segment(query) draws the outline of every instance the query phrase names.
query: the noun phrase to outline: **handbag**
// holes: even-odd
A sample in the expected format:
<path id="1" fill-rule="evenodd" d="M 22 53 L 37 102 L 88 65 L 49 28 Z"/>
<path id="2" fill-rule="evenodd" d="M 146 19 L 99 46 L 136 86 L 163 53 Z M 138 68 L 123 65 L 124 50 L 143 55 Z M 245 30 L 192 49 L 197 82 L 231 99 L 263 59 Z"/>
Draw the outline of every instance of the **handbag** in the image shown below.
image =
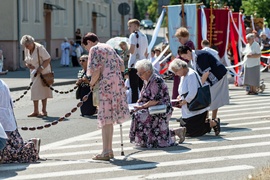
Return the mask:
<path id="1" fill-rule="evenodd" d="M 76 91 L 76 99 L 80 99 L 81 91 L 81 86 L 79 85 Z"/>
<path id="2" fill-rule="evenodd" d="M 167 108 L 168 107 L 164 104 L 160 105 L 157 105 L 148 107 L 148 110 L 150 115 L 159 114 L 166 113 Z"/>
<path id="3" fill-rule="evenodd" d="M 210 87 L 209 85 L 203 86 L 202 85 L 198 78 L 196 74 L 195 74 L 198 81 L 200 85 L 200 86 L 197 91 L 197 93 L 193 100 L 189 103 L 187 103 L 187 108 L 188 106 L 189 111 L 195 111 L 203 109 L 207 107 L 211 104 L 211 98 Z M 187 93 L 183 95 L 182 96 L 186 97 L 187 95 Z"/>
<path id="4" fill-rule="evenodd" d="M 80 84 L 76 86 L 78 86 L 78 87 L 76 91 L 76 95 L 75 93 L 76 99 L 80 99 L 81 95 L 81 87 L 82 89 L 81 84 Z M 81 76 L 77 76 L 80 78 L 84 78 L 82 77 L 85 76 L 86 72 L 84 72 L 84 74 L 83 72 Z"/>
<path id="5" fill-rule="evenodd" d="M 99 106 L 99 82 L 96 82 L 96 83 L 93 88 L 92 93 L 93 102 L 93 106 Z"/>
<path id="6" fill-rule="evenodd" d="M 40 74 L 42 81 L 42 85 L 46 87 L 47 85 L 48 87 L 51 86 L 54 82 L 54 72 L 52 71 L 52 67 L 50 62 L 51 71 L 50 73 L 44 74 Z M 37 48 L 38 59 L 39 65 L 40 67 L 40 59 L 39 52 L 39 48 Z"/>

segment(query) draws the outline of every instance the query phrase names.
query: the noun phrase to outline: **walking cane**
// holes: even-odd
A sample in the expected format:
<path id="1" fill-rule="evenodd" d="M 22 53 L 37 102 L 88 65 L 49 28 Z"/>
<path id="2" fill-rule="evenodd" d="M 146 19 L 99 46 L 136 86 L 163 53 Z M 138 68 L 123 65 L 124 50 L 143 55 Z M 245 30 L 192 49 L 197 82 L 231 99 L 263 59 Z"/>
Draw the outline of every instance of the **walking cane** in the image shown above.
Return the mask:
<path id="1" fill-rule="evenodd" d="M 120 124 L 120 130 L 121 144 L 121 156 L 124 156 L 123 145 L 123 139 L 122 128 L 122 124 Z"/>

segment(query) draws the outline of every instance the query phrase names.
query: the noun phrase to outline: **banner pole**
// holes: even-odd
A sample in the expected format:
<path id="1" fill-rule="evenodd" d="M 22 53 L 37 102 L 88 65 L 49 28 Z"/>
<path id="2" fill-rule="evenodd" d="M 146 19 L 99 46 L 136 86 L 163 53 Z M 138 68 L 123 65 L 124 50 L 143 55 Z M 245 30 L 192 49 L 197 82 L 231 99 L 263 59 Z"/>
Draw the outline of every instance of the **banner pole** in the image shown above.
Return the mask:
<path id="1" fill-rule="evenodd" d="M 186 27 L 185 17 L 184 4 L 184 0 L 181 0 L 181 9 L 182 7 L 181 14 L 182 20 L 181 21 L 181 25 L 182 27 Z"/>
<path id="2" fill-rule="evenodd" d="M 209 38 L 210 42 L 210 48 L 212 45 L 212 30 L 213 16 L 213 0 L 211 0 L 210 3 L 210 24 L 209 22 L 210 28 L 210 40 Z"/>

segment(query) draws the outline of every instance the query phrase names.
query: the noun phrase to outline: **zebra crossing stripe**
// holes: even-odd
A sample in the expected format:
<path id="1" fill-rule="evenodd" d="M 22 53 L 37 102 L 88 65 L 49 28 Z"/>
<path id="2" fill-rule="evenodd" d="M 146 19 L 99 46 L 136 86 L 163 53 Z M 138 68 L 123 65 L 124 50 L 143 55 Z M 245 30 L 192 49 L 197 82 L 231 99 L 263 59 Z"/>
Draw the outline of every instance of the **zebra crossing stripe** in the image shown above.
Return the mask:
<path id="1" fill-rule="evenodd" d="M 201 163 L 205 163 L 221 161 L 235 160 L 253 158 L 265 157 L 269 157 L 270 156 L 270 152 L 262 152 L 260 153 L 253 153 L 236 155 L 226 156 L 222 156 L 205 158 L 193 159 L 189 159 L 174 161 L 159 162 L 147 163 L 132 165 L 119 166 L 115 167 L 97 168 L 78 170 L 59 171 L 57 172 L 43 173 L 27 175 L 23 175 L 9 178 L 9 180 L 16 179 L 16 180 L 27 179 L 49 178 L 58 177 L 73 176 L 85 174 L 104 173 L 110 172 L 114 172 L 126 170 L 134 170 L 149 169 L 162 167 L 166 167 L 179 165 L 187 165 Z M 184 175 L 187 176 L 188 174 Z M 250 168 L 252 167 L 251 165 Z M 183 173 L 185 172 L 184 170 Z"/>
<path id="2" fill-rule="evenodd" d="M 158 179 L 165 178 L 180 177 L 194 175 L 211 174 L 225 172 L 230 172 L 234 171 L 247 170 L 254 169 L 254 167 L 253 166 L 245 165 L 240 165 L 236 166 L 230 166 L 214 168 L 201 169 L 197 170 L 182 171 L 165 173 L 159 173 L 147 175 L 130 176 L 113 178 L 105 179 L 101 179 L 104 180 L 123 180 L 130 179 L 134 180 L 149 179 Z"/>
<path id="3" fill-rule="evenodd" d="M 177 150 L 157 152 L 145 153 L 137 154 L 133 154 L 126 156 L 116 156 L 115 159 L 120 160 L 134 158 L 147 158 L 152 157 L 169 155 L 182 154 L 198 153 L 211 151 L 211 152 L 224 150 L 235 149 L 247 148 L 256 147 L 269 146 L 270 142 L 266 141 L 266 142 L 251 143 L 232 145 L 218 146 L 213 148 L 213 146 L 204 148 L 183 149 Z M 12 165 L 8 165 L 1 167 L 0 172 L 2 171 L 15 170 L 19 170 L 27 168 L 40 168 L 58 166 L 68 165 L 75 164 L 82 164 L 92 162 L 97 162 L 90 159 L 79 159 L 81 160 L 71 161 L 53 162 L 38 164 L 30 164 L 29 166 L 21 165 L 15 165 L 17 166 Z M 65 153 L 65 156 L 73 156 L 87 154 L 92 154 L 88 151 L 81 151 L 83 152 L 69 153 Z M 120 153 L 120 148 L 114 151 L 119 151 Z M 128 148 L 124 150 L 130 150 L 130 148 Z M 48 155 L 47 158 L 49 157 Z"/>

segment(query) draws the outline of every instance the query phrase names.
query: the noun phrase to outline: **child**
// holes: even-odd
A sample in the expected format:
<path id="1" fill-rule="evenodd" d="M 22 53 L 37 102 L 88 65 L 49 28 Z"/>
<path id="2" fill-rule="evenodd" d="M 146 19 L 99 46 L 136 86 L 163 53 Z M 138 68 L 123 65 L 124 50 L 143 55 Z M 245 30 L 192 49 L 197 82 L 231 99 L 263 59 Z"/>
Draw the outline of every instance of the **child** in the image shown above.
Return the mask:
<path id="1" fill-rule="evenodd" d="M 127 103 L 130 104 L 131 104 L 132 100 L 132 95 L 131 97 L 132 93 L 131 95 L 130 81 L 129 78 L 128 69 L 126 69 L 124 73 L 125 83 L 126 93 L 127 99 Z"/>

